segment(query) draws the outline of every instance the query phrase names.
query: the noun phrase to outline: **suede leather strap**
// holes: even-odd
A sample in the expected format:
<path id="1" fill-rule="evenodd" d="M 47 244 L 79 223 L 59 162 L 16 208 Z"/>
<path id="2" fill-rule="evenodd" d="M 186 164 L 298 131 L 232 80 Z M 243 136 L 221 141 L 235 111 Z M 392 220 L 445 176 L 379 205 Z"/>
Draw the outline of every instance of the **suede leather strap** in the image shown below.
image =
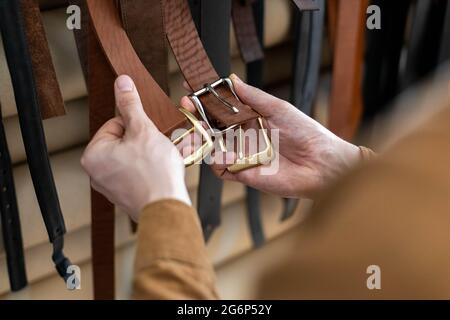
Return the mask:
<path id="1" fill-rule="evenodd" d="M 41 111 L 42 118 L 45 119 L 65 115 L 65 108 L 63 99 L 56 75 L 46 37 L 38 2 L 37 0 L 24 0 L 20 1 L 23 18 L 30 57 L 34 76 L 36 80 L 36 90 Z"/>

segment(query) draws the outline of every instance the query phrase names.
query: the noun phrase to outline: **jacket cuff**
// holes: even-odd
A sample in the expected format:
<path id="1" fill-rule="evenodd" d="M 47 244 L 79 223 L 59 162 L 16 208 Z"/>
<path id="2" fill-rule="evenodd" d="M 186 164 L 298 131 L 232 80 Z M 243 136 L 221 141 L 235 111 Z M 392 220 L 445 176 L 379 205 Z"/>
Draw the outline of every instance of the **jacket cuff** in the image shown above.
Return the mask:
<path id="1" fill-rule="evenodd" d="M 206 253 L 205 243 L 196 210 L 192 207 L 180 201 L 167 199 L 155 202 L 148 205 L 142 210 L 138 228 L 138 243 L 135 267 L 137 272 L 154 264 L 156 260 L 176 260 L 180 262 L 203 268 L 210 268 L 210 263 Z"/>

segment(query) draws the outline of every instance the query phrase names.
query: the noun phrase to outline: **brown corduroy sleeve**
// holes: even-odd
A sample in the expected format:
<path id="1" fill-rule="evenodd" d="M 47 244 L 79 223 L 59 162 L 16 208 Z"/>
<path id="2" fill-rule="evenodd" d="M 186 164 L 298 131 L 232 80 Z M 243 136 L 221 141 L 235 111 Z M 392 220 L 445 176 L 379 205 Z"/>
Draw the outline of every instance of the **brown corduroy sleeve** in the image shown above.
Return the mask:
<path id="1" fill-rule="evenodd" d="M 195 209 L 177 200 L 163 200 L 148 205 L 144 208 L 139 221 L 138 237 L 135 267 L 134 287 L 133 298 L 138 299 L 218 299 L 215 287 L 215 276 L 213 268 L 207 255 L 199 221 Z"/>

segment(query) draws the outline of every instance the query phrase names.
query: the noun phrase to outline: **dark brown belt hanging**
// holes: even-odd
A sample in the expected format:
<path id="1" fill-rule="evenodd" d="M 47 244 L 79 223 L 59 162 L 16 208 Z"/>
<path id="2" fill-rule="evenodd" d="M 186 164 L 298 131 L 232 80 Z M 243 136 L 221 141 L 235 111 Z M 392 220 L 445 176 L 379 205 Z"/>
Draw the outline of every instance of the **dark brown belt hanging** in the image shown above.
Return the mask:
<path id="1" fill-rule="evenodd" d="M 334 46 L 334 63 L 332 81 L 332 89 L 330 102 L 329 125 L 330 129 L 339 136 L 349 140 L 354 138 L 360 123 L 362 112 L 362 75 L 365 22 L 367 4 L 367 0 L 347 0 L 338 2 L 337 26 Z"/>

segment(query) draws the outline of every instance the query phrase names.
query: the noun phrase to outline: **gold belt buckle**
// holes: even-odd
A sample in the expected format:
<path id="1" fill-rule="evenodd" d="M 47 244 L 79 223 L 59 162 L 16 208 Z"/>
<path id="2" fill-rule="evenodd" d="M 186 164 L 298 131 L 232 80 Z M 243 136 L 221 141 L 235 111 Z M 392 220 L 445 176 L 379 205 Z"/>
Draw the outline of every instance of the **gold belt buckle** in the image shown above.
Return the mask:
<path id="1" fill-rule="evenodd" d="M 235 114 L 239 113 L 239 109 L 229 103 L 219 95 L 215 88 L 221 85 L 227 85 L 235 98 L 239 101 L 239 98 L 235 91 L 233 83 L 229 78 L 222 78 L 212 83 L 205 85 L 203 89 L 198 90 L 189 96 L 195 106 L 203 121 L 207 124 L 208 128 L 211 132 L 212 136 L 217 139 L 222 152 L 227 151 L 223 138 L 223 134 L 228 131 L 237 128 L 239 131 L 237 153 L 237 158 L 234 164 L 228 167 L 228 171 L 234 173 L 269 163 L 273 160 L 274 156 L 273 147 L 263 123 L 263 119 L 259 118 L 257 119 L 259 127 L 262 130 L 265 148 L 259 152 L 251 155 L 245 155 L 245 142 L 243 136 L 243 130 L 241 125 L 234 125 L 221 130 L 219 130 L 213 127 L 200 100 L 200 96 L 210 93 L 226 107 L 230 109 Z"/>
<path id="2" fill-rule="evenodd" d="M 191 154 L 188 157 L 184 158 L 184 163 L 185 167 L 188 167 L 203 160 L 213 150 L 214 144 L 211 137 L 208 133 L 203 127 L 201 122 L 190 112 L 183 108 L 179 108 L 179 111 L 183 113 L 188 120 L 192 125 L 192 127 L 181 135 L 173 140 L 172 141 L 176 146 L 186 137 L 195 132 L 201 133 L 200 134 L 205 143 Z"/>

